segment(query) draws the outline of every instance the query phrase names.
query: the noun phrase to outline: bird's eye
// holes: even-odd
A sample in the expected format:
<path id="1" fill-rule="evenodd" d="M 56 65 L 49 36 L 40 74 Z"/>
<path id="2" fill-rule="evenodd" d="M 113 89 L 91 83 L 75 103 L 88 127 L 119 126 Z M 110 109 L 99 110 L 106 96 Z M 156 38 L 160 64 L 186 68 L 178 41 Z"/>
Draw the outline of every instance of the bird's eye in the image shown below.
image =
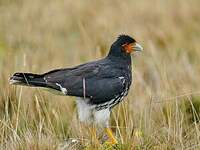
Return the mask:
<path id="1" fill-rule="evenodd" d="M 133 50 L 133 45 L 134 47 L 133 43 L 126 43 L 122 45 L 123 49 L 126 53 L 131 53 Z"/>

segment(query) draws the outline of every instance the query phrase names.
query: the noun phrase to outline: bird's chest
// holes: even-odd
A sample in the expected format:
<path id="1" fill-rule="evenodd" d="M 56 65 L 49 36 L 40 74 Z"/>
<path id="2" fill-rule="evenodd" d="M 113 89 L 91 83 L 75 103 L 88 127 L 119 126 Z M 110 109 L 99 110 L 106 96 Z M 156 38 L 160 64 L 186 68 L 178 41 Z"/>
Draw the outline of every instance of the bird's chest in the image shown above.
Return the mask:
<path id="1" fill-rule="evenodd" d="M 131 80 L 131 74 L 130 77 L 122 79 L 125 81 L 123 81 L 124 83 L 124 87 L 122 91 L 123 92 L 121 92 L 117 95 L 110 101 L 109 106 L 111 108 L 118 104 L 119 103 L 124 99 L 124 97 L 128 95 L 128 93 L 132 80 L 131 82 L 132 78 Z"/>
<path id="2" fill-rule="evenodd" d="M 114 97 L 110 100 L 106 102 L 96 105 L 95 108 L 97 111 L 108 108 L 112 109 L 110 108 L 112 108 L 123 100 L 125 96 L 127 96 L 129 89 L 130 85 L 128 86 L 129 85 L 125 86 L 123 91 Z"/>
<path id="3" fill-rule="evenodd" d="M 96 105 L 95 109 L 98 110 L 100 110 L 108 108 L 112 108 L 123 100 L 125 96 L 127 96 L 132 80 L 132 77 L 131 72 L 123 76 L 120 76 L 119 78 L 121 81 L 123 85 L 123 89 L 111 99 L 109 101 Z"/>

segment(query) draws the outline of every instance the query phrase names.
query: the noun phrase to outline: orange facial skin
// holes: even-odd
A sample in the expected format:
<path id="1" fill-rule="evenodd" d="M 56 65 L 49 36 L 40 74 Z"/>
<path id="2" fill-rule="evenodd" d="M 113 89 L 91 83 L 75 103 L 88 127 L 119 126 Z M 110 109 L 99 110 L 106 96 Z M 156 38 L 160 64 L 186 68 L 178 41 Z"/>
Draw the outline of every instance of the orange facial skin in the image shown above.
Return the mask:
<path id="1" fill-rule="evenodd" d="M 133 50 L 134 43 L 129 43 L 131 44 L 124 44 L 122 45 L 126 53 L 131 53 Z"/>

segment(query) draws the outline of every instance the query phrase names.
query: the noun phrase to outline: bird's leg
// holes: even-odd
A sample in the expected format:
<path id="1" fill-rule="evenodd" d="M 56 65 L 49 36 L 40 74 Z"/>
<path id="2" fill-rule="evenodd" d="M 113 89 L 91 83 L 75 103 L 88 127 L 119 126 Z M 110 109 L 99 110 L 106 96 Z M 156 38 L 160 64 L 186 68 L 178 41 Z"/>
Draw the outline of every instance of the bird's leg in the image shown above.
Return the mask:
<path id="1" fill-rule="evenodd" d="M 118 143 L 112 132 L 112 131 L 108 126 L 107 128 L 106 126 L 105 131 L 107 134 L 109 138 L 109 141 L 107 141 L 108 143 L 113 144 L 117 144 Z"/>

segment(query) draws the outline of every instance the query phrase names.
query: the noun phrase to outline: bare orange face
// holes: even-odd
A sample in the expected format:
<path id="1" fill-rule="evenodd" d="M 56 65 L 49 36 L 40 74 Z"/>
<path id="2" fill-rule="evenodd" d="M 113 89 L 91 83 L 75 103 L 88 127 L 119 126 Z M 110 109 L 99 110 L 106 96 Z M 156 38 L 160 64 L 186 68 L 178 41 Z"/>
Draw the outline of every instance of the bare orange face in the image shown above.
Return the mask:
<path id="1" fill-rule="evenodd" d="M 136 43 L 127 43 L 122 45 L 122 46 L 126 53 L 130 54 L 131 53 L 134 51 L 142 51 L 143 50 L 142 45 L 141 47 L 138 43 L 134 42 Z"/>
<path id="2" fill-rule="evenodd" d="M 131 53 L 133 51 L 133 47 L 134 43 L 131 43 L 127 44 L 123 44 L 122 46 L 126 53 Z"/>

